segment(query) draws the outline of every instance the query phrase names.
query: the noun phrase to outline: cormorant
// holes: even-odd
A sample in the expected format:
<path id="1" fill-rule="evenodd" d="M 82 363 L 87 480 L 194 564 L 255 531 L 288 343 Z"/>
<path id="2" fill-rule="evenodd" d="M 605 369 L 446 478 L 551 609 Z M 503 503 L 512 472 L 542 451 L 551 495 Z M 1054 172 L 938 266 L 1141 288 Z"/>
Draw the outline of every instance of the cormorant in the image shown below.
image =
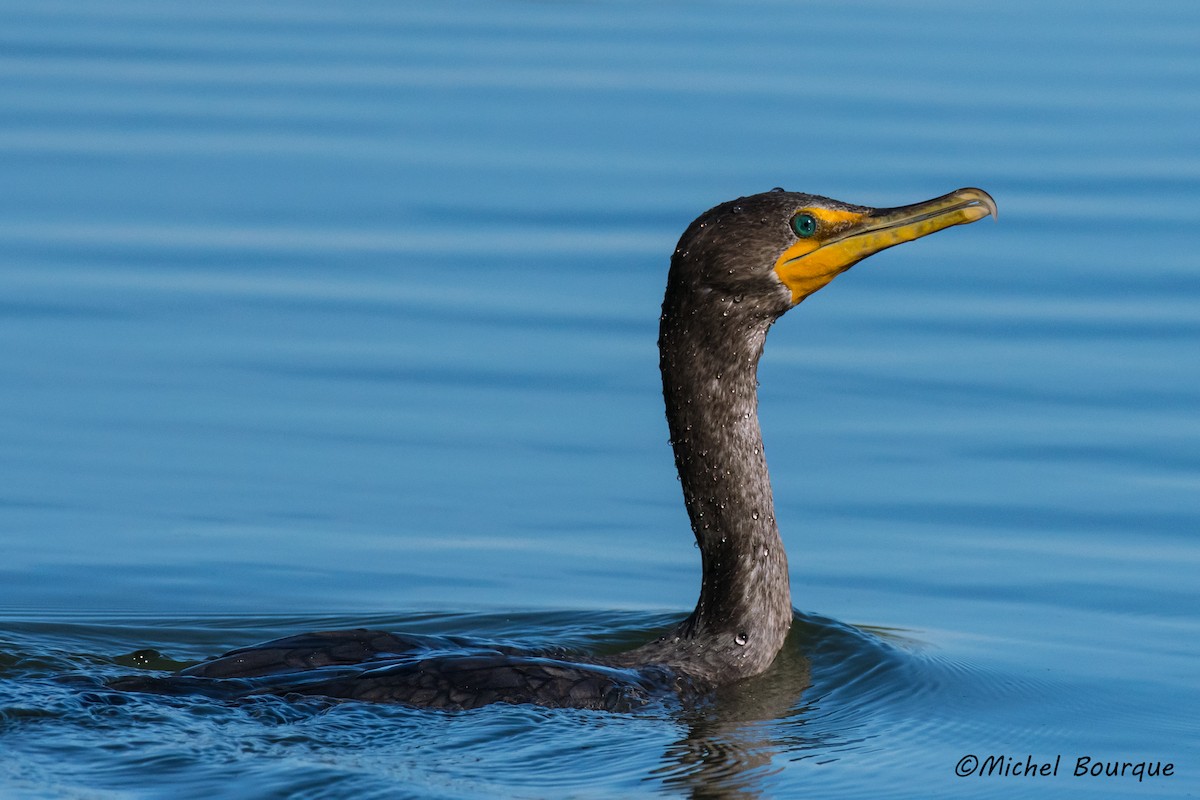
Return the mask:
<path id="1" fill-rule="evenodd" d="M 981 189 L 965 188 L 931 200 L 897 208 L 876 209 L 779 189 L 723 203 L 702 214 L 685 230 L 672 257 L 660 322 L 659 349 L 667 420 L 684 499 L 702 559 L 702 585 L 695 611 L 668 633 L 634 650 L 608 655 L 518 651 L 454 639 L 359 630 L 307 633 L 239 649 L 164 677 L 127 677 L 110 684 L 124 690 L 238 696 L 256 694 L 303 695 L 402 703 L 420 707 L 458 709 L 498 702 L 625 710 L 660 696 L 696 697 L 724 684 L 764 673 L 780 651 L 793 617 L 786 554 L 778 531 L 757 413 L 757 367 L 769 328 L 782 315 L 851 266 L 880 250 L 997 213 L 993 199 Z"/>

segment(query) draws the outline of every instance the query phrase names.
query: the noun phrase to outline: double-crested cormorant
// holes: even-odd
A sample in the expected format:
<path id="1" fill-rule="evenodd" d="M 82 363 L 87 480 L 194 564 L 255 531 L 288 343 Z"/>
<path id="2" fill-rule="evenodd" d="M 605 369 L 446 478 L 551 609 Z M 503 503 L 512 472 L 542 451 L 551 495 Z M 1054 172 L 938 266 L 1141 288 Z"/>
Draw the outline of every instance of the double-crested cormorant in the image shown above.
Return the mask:
<path id="1" fill-rule="evenodd" d="M 499 702 L 610 709 L 630 708 L 658 695 L 692 696 L 765 671 L 779 653 L 793 617 L 786 557 L 778 531 L 757 413 L 757 367 L 768 330 L 778 317 L 857 262 L 881 250 L 996 213 L 995 201 L 981 189 L 965 188 L 926 202 L 890 209 L 874 209 L 780 189 L 727 202 L 704 213 L 685 230 L 672 258 L 660 323 L 660 363 L 670 436 L 687 509 L 702 558 L 702 586 L 695 611 L 666 635 L 633 650 L 607 656 L 519 651 L 442 638 L 360 630 L 308 633 L 240 649 L 161 678 L 129 677 L 111 684 L 119 689 L 238 696 L 253 694 L 297 694 L 402 703 L 431 708 L 464 708 Z"/>

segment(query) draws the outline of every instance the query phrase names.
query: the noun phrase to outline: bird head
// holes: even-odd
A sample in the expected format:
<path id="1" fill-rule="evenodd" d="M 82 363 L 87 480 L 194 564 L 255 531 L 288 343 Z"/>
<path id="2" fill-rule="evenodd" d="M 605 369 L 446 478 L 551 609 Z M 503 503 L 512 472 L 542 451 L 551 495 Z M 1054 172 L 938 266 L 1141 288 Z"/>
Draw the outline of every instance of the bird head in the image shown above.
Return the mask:
<path id="1" fill-rule="evenodd" d="M 768 313 L 777 316 L 829 283 L 833 278 L 874 253 L 956 225 L 970 223 L 998 212 L 993 198 L 981 189 L 964 188 L 931 200 L 894 208 L 875 208 L 853 205 L 822 196 L 774 190 L 721 204 L 697 218 L 682 236 L 672 261 L 672 282 L 695 291 L 728 297 L 752 299 Z"/>

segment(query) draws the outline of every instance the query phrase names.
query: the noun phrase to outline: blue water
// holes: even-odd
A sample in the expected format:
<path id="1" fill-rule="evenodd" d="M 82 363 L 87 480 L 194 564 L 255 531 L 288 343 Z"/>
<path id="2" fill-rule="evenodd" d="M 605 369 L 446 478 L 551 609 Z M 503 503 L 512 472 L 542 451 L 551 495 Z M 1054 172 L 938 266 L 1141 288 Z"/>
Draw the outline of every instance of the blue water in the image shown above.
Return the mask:
<path id="1" fill-rule="evenodd" d="M 1200 57 L 1200 6 L 1181 0 L 1132 9 L 1127 3 L 568 3 L 0 2 L 0 795 L 15 797 L 632 797 L 1186 796 L 1200 791 L 1200 541 Z M 311 628 L 365 626 L 590 650 L 640 641 L 691 610 L 700 577 L 662 420 L 655 337 L 667 261 L 682 228 L 711 204 L 778 185 L 875 206 L 906 204 L 974 184 L 996 196 L 1001 216 L 872 257 L 775 325 L 760 372 L 762 421 L 799 616 L 774 670 L 699 707 L 620 715 L 507 706 L 451 714 L 369 705 L 111 696 L 103 680 Z M 1060 763 L 1057 776 L 954 776 L 968 754 Z M 1171 777 L 1074 777 L 1076 758 L 1174 764 Z M 130 654 L 150 647 L 164 660 L 141 666 Z"/>

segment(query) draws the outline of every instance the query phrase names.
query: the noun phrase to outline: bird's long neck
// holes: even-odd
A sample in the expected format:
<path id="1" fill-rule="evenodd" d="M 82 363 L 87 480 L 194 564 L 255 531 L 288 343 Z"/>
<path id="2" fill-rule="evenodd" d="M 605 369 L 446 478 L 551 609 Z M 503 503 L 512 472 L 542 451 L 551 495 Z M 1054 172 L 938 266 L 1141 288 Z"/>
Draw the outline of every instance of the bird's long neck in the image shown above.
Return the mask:
<path id="1" fill-rule="evenodd" d="M 792 618 L 787 561 L 777 525 L 757 412 L 757 366 L 771 321 L 742 311 L 735 300 L 701 292 L 667 292 L 660 329 L 661 368 L 670 434 L 689 517 L 702 556 L 703 582 L 696 609 L 685 625 L 685 635 L 722 648 L 730 638 L 734 646 L 728 650 L 743 674 L 751 675 L 766 669 L 782 645 Z"/>

